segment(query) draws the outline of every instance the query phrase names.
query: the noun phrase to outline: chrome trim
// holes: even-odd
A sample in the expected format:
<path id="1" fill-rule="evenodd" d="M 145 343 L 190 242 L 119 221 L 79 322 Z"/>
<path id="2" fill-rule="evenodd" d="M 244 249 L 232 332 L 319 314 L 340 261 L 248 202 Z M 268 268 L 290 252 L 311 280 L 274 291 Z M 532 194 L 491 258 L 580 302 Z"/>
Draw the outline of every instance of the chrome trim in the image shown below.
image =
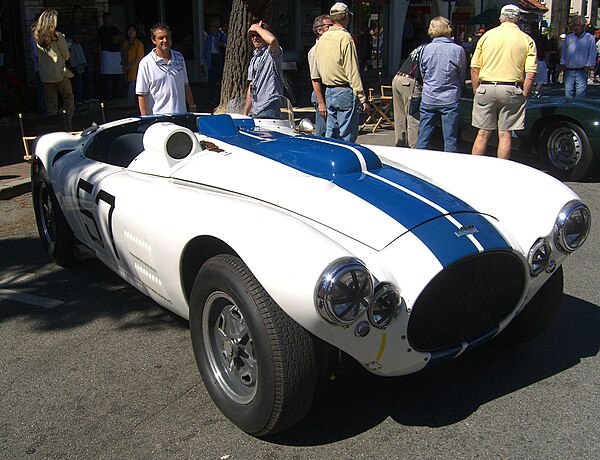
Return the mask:
<path id="1" fill-rule="evenodd" d="M 559 249 L 568 254 L 573 252 L 579 248 L 586 240 L 591 227 L 591 214 L 589 209 L 585 204 L 578 200 L 573 200 L 565 205 L 560 212 L 556 220 L 554 227 L 554 242 Z M 577 226 L 581 228 L 570 229 L 569 225 Z M 577 230 L 576 234 L 573 230 Z"/>
<path id="2" fill-rule="evenodd" d="M 544 238 L 539 238 L 532 246 L 528 254 L 527 260 L 531 276 L 535 277 L 542 273 L 549 265 L 551 260 L 551 253 L 552 251 L 550 243 Z"/>
<path id="3" fill-rule="evenodd" d="M 348 257 L 338 259 L 330 264 L 323 272 L 315 287 L 314 300 L 317 311 L 323 319 L 332 324 L 343 326 L 349 326 L 367 311 L 373 300 L 373 279 L 369 271 L 361 261 L 355 258 Z M 335 310 L 337 306 L 346 305 L 341 313 Z M 346 284 L 346 277 L 350 273 L 351 280 Z M 341 290 L 345 291 L 346 297 L 342 295 Z M 343 285 L 345 289 L 340 289 Z"/>
<path id="4" fill-rule="evenodd" d="M 402 300 L 398 289 L 390 283 L 383 282 L 376 287 L 373 300 L 368 310 L 368 318 L 370 323 L 375 327 L 380 329 L 384 329 L 389 326 L 393 319 L 397 317 L 399 313 Z M 375 319 L 378 315 L 381 319 Z"/>

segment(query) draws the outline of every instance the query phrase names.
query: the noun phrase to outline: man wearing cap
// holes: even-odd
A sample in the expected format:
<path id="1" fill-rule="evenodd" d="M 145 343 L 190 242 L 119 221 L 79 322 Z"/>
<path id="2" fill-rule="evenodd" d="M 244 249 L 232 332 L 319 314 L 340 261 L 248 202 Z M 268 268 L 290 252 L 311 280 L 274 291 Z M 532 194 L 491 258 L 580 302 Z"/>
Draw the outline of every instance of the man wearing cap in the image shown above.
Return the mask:
<path id="1" fill-rule="evenodd" d="M 479 130 L 472 148 L 472 155 L 484 155 L 490 137 L 493 131 L 497 130 L 499 139 L 497 151 L 498 158 L 509 159 L 511 152 L 511 131 L 524 129 L 526 100 L 533 88 L 537 67 L 537 55 L 535 43 L 531 37 L 520 30 L 518 24 L 522 10 L 514 5 L 506 5 L 501 9 L 499 26 L 488 31 L 478 41 L 471 63 L 471 77 L 474 95 L 472 118 L 472 125 Z"/>
<path id="2" fill-rule="evenodd" d="M 564 78 L 565 94 L 566 98 L 584 98 L 586 95 L 588 72 L 594 68 L 596 60 L 596 48 L 594 39 L 592 35 L 584 31 L 585 21 L 584 16 L 575 16 L 571 22 L 573 32 L 567 35 L 563 45 L 560 63 L 564 73 Z"/>
<path id="3" fill-rule="evenodd" d="M 350 12 L 346 4 L 339 2 L 331 6 L 330 13 L 333 24 L 319 39 L 316 50 L 316 60 L 318 72 L 325 90 L 325 96 L 327 108 L 327 121 L 326 136 L 354 142 L 358 135 L 359 111 L 361 107 L 366 113 L 370 110 L 360 77 L 357 51 L 351 36 L 346 29 L 350 21 Z"/>
<path id="4" fill-rule="evenodd" d="M 331 17 L 327 14 L 315 17 L 312 29 L 316 37 L 315 45 L 310 49 L 307 56 L 309 65 L 311 82 L 313 89 L 311 96 L 311 101 L 315 109 L 315 135 L 320 136 L 325 136 L 326 132 L 326 105 L 320 76 L 318 72 L 315 53 L 317 44 L 319 39 L 333 24 Z"/>

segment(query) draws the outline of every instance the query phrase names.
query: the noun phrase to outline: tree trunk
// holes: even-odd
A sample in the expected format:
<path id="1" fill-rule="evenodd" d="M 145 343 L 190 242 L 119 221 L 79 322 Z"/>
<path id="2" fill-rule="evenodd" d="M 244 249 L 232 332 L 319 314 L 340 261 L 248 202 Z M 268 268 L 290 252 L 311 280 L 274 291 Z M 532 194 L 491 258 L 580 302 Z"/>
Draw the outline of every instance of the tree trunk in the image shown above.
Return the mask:
<path id="1" fill-rule="evenodd" d="M 226 51 L 219 106 L 215 109 L 215 113 L 223 113 L 227 111 L 228 104 L 233 101 L 229 110 L 241 112 L 245 100 L 247 87 L 247 71 L 252 52 L 252 47 L 247 32 L 254 19 L 258 19 L 270 23 L 272 12 L 272 0 L 233 0 L 230 17 Z"/>
<path id="2" fill-rule="evenodd" d="M 567 33 L 569 18 L 570 2 L 565 0 L 562 1 L 556 0 L 552 2 L 551 11 L 551 26 L 552 34 L 559 36 L 563 33 Z"/>

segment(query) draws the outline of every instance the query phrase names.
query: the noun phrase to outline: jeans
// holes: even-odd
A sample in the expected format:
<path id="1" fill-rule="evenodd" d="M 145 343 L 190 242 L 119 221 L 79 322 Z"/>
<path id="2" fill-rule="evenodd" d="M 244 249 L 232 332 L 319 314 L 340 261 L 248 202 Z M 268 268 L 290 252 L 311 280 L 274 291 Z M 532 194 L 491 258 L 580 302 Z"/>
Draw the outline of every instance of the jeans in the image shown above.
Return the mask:
<path id="1" fill-rule="evenodd" d="M 326 137 L 341 139 L 350 142 L 355 142 L 358 136 L 359 109 L 360 105 L 358 98 L 350 87 L 327 87 L 325 93 L 325 97 L 327 106 Z"/>
<path id="2" fill-rule="evenodd" d="M 420 109 L 420 117 L 419 134 L 416 147 L 418 149 L 427 149 L 438 119 L 438 115 L 441 116 L 443 134 L 444 138 L 444 151 L 449 152 L 457 152 L 457 142 L 459 122 L 459 102 L 446 106 L 439 106 L 429 105 L 421 102 Z"/>
<path id="3" fill-rule="evenodd" d="M 575 71 L 565 69 L 564 74 L 565 98 L 585 98 L 586 94 L 587 84 L 587 70 Z"/>
<path id="4" fill-rule="evenodd" d="M 315 135 L 318 136 L 324 137 L 326 133 L 326 120 L 321 115 L 318 108 L 318 104 L 316 98 L 314 90 L 311 95 L 311 101 L 315 109 Z"/>

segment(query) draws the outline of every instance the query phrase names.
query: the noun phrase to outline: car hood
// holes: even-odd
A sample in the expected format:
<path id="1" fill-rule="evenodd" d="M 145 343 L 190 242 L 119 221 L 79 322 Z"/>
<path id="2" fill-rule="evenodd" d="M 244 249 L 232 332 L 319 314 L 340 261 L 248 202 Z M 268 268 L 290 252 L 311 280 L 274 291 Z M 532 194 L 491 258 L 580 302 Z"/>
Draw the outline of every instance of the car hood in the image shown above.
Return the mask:
<path id="1" fill-rule="evenodd" d="M 282 209 L 341 233 L 379 251 L 407 232 L 420 233 L 419 238 L 428 246 L 444 244 L 437 233 L 443 227 L 443 232 L 456 239 L 454 232 L 464 227 L 476 226 L 480 232 L 484 227 L 495 233 L 495 229 L 468 204 L 421 177 L 381 163 L 380 159 L 366 147 L 313 136 L 292 136 L 265 131 L 229 129 L 225 126 L 201 126 L 200 132 L 212 135 L 206 139 L 213 145 L 209 150 L 204 150 L 171 174 L 172 178 L 187 183 L 194 183 L 239 195 L 241 199 L 255 199 Z M 441 218 L 438 225 L 422 225 Z M 218 116 L 209 117 L 211 123 L 219 122 Z"/>

